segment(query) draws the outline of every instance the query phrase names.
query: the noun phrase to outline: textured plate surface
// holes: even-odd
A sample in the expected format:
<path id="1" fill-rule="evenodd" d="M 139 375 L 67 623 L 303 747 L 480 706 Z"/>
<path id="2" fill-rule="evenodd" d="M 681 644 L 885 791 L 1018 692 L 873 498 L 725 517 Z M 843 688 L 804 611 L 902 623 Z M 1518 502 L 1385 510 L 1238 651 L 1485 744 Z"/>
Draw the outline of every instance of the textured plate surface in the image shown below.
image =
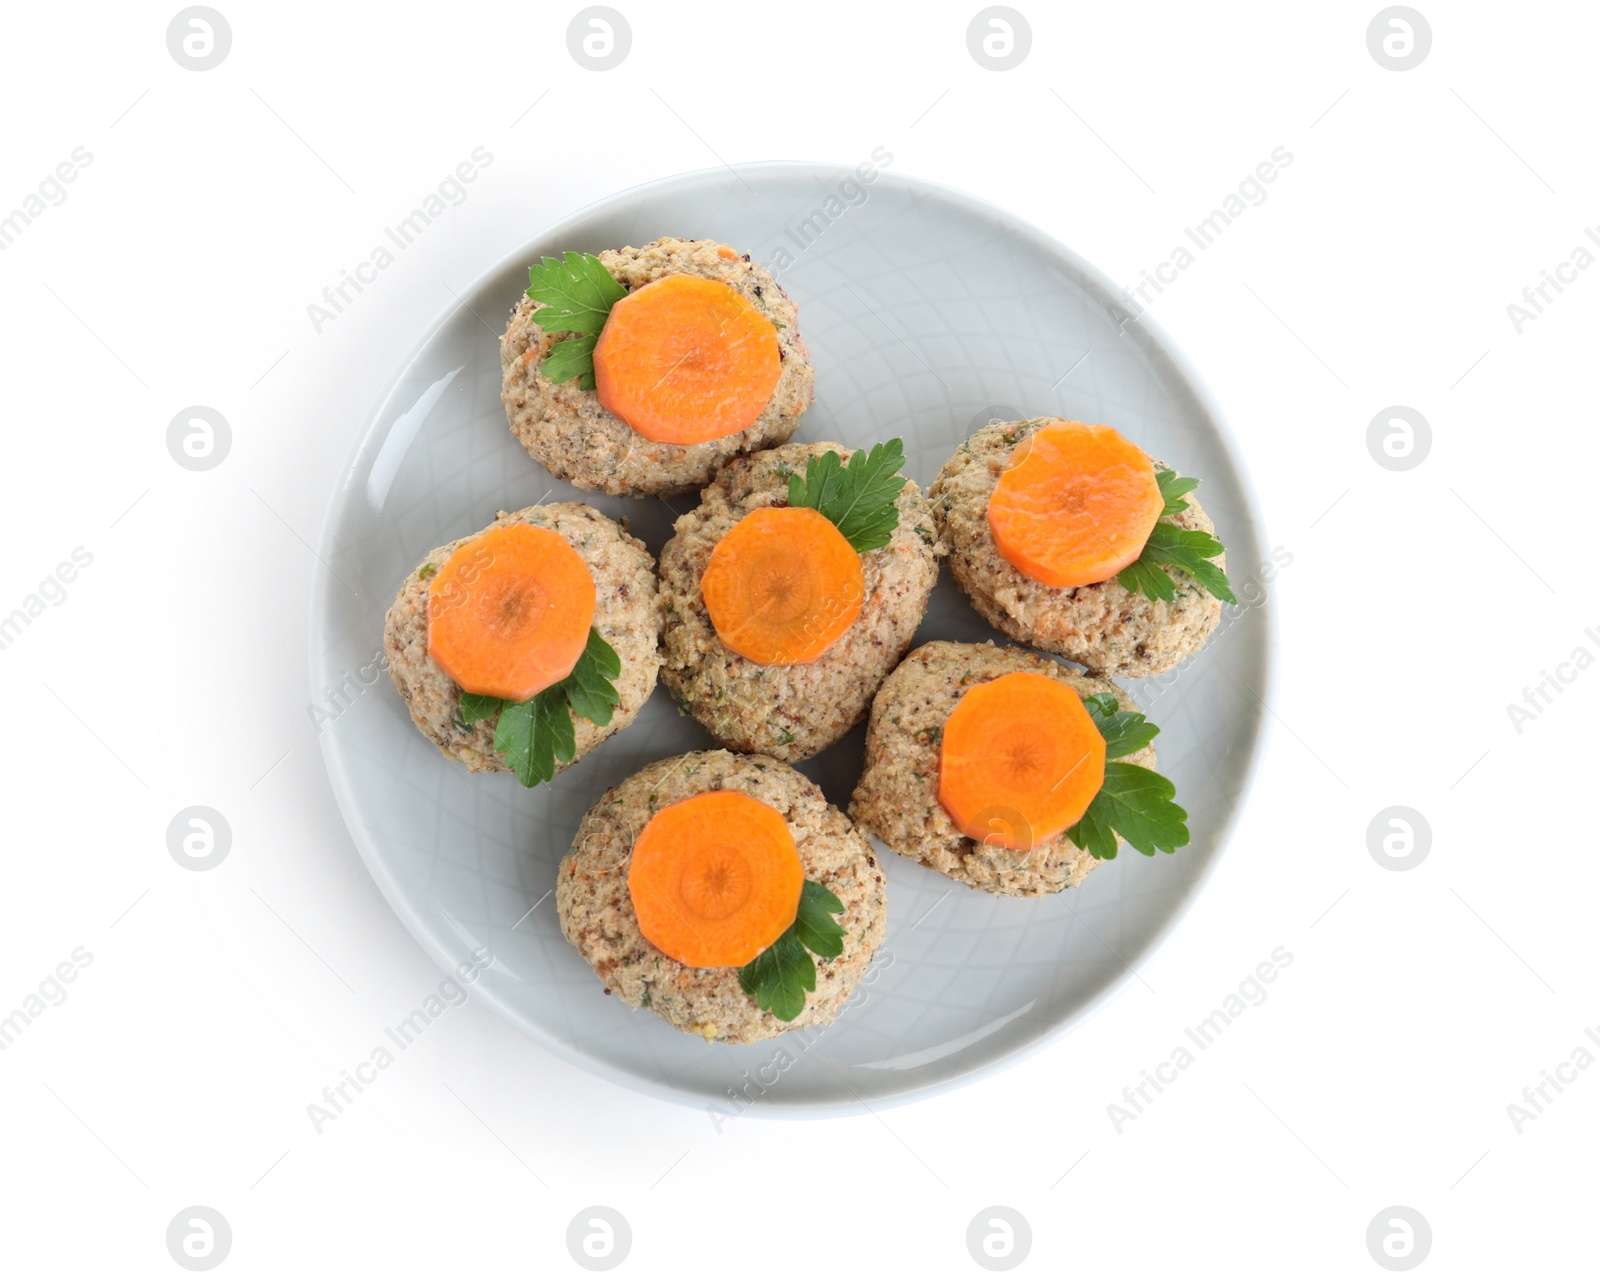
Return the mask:
<path id="1" fill-rule="evenodd" d="M 660 687 L 635 724 L 550 785 L 526 792 L 509 776 L 470 775 L 417 734 L 388 678 L 322 728 L 322 745 L 336 795 L 363 859 L 409 930 L 446 967 L 485 949 L 493 958 L 472 991 L 540 1043 L 616 1081 L 693 1104 L 755 1114 L 820 1113 L 924 1093 L 993 1069 L 1062 1031 L 1121 985 L 1197 894 L 1245 791 L 1259 744 L 1270 630 L 1259 568 L 1265 556 L 1244 469 L 1204 392 L 1162 333 L 1115 310 L 1113 291 L 1095 270 L 1039 231 L 971 197 L 884 172 L 863 187 L 849 170 L 783 163 L 693 174 L 626 192 L 552 227 L 487 274 L 418 344 L 367 423 L 325 519 L 313 604 L 311 667 L 316 699 L 381 652 L 383 616 L 400 582 L 426 550 L 484 526 L 497 512 L 547 500 L 583 499 L 631 526 L 658 553 L 675 515 L 665 502 L 596 497 L 552 480 L 509 435 L 499 397 L 498 335 L 537 254 L 643 244 L 665 234 L 722 239 L 768 263 L 797 304 L 817 371 L 817 397 L 796 438 L 859 446 L 901 435 L 911 477 L 926 486 L 962 439 L 989 419 L 1051 414 L 1114 425 L 1151 453 L 1204 482 L 1199 494 L 1227 545 L 1230 575 L 1241 600 L 1209 647 L 1178 672 L 1132 686 L 1161 731 L 1156 750 L 1190 815 L 1191 846 L 1155 860 L 1130 851 L 1096 869 L 1082 888 L 1043 900 L 998 900 L 880 850 L 890 883 L 888 940 L 856 998 L 832 1027 L 746 1047 L 711 1046 L 613 1000 L 559 932 L 551 893 L 556 868 L 586 808 L 647 761 L 712 744 Z M 996 640 L 944 573 L 918 639 Z M 842 808 L 860 767 L 864 728 L 803 767 Z"/>

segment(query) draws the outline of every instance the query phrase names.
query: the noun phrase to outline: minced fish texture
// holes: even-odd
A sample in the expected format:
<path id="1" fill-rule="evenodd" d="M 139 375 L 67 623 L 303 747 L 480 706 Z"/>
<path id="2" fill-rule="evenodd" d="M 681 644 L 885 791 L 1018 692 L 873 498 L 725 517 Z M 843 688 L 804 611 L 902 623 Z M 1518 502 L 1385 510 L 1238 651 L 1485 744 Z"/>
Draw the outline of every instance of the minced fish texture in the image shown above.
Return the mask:
<path id="1" fill-rule="evenodd" d="M 970 839 L 959 830 L 939 802 L 940 746 L 945 723 L 967 690 L 1006 674 L 1021 671 L 1041 673 L 1068 686 L 1083 700 L 1100 692 L 1116 695 L 1120 709 L 1137 710 L 1136 704 L 1109 679 L 1072 670 L 1051 659 L 1016 648 L 939 641 L 915 649 L 885 681 L 874 700 L 869 723 L 864 766 L 850 805 L 851 818 L 897 853 L 979 890 L 1006 896 L 1041 896 L 1079 885 L 1098 862 L 1088 851 L 1078 848 L 1064 833 L 1024 851 Z M 1148 746 L 1121 761 L 1154 769 L 1155 750 Z"/>
<path id="2" fill-rule="evenodd" d="M 863 553 L 864 596 L 861 612 L 845 633 L 811 663 L 784 666 L 757 664 L 726 647 L 716 635 L 699 586 L 715 546 L 747 514 L 762 507 L 787 506 L 788 476 L 804 473 L 810 458 L 835 450 L 847 461 L 853 452 L 831 443 L 793 443 L 728 464 L 702 495 L 701 505 L 676 520 L 674 535 L 662 550 L 660 567 L 665 613 L 663 680 L 683 710 L 704 725 L 721 746 L 791 761 L 805 760 L 838 740 L 865 716 L 872 696 L 908 647 L 919 624 L 938 573 L 938 558 L 944 553 L 924 494 L 908 479 L 898 497 L 899 522 L 887 546 Z"/>
<path id="3" fill-rule="evenodd" d="M 692 445 L 652 443 L 606 409 L 595 392 L 582 390 L 578 378 L 554 384 L 541 373 L 546 355 L 564 333 L 545 333 L 538 323 L 540 304 L 524 297 L 513 312 L 501 342 L 502 398 L 511 430 L 531 456 L 556 476 L 580 488 L 636 497 L 685 495 L 708 483 L 720 465 L 732 458 L 787 441 L 813 398 L 814 371 L 798 326 L 798 309 L 767 269 L 719 241 L 664 238 L 643 247 L 603 251 L 597 255 L 610 274 L 630 292 L 667 275 L 688 274 L 728 284 L 774 323 L 781 362 L 780 378 L 767 405 L 755 422 L 738 434 Z"/>
<path id="4" fill-rule="evenodd" d="M 633 1008 L 647 1008 L 677 1028 L 715 1042 L 752 1043 L 793 1029 L 830 1023 L 842 1009 L 884 938 L 887 912 L 885 877 L 869 842 L 808 778 L 774 758 L 716 750 L 667 758 L 649 766 L 606 793 L 586 815 L 557 873 L 556 904 L 562 932 L 597 973 L 606 991 Z M 795 1020 L 786 1022 L 763 1010 L 741 986 L 737 967 L 691 968 L 665 955 L 642 934 L 627 885 L 633 846 L 638 834 L 660 808 L 715 790 L 739 790 L 772 807 L 785 817 L 807 878 L 830 890 L 845 906 L 835 917 L 844 930 L 842 954 L 828 959 L 815 957 L 816 988 Z"/>
<path id="5" fill-rule="evenodd" d="M 582 503 L 551 503 L 498 514 L 490 529 L 518 522 L 555 531 L 573 547 L 589 569 L 597 590 L 593 627 L 618 654 L 622 672 L 613 682 L 622 701 L 604 728 L 574 715 L 575 761 L 633 721 L 655 687 L 661 660 L 659 641 L 662 619 L 654 561 L 642 542 L 595 509 Z M 386 617 L 384 641 L 390 673 L 418 729 L 446 755 L 476 772 L 510 771 L 493 746 L 496 717 L 465 725 L 458 712 L 461 690 L 428 654 L 428 594 L 430 581 L 456 549 L 483 534 L 477 533 L 434 549 L 406 579 Z"/>
<path id="6" fill-rule="evenodd" d="M 986 425 L 971 436 L 943 466 L 927 494 L 943 540 L 950 547 L 952 575 L 982 617 L 1013 640 L 1066 657 L 1098 672 L 1144 678 L 1170 669 L 1203 647 L 1221 621 L 1221 604 L 1184 571 L 1170 568 L 1177 596 L 1167 603 L 1124 588 L 1116 578 L 1090 585 L 1070 588 L 1050 587 L 1027 576 L 1001 556 L 987 518 L 988 503 L 1017 443 L 1042 427 L 1059 423 L 1060 419 L 1042 418 Z M 1215 527 L 1190 492 L 1185 510 L 1163 519 L 1185 529 L 1215 533 Z M 1225 555 L 1213 561 L 1225 569 Z"/>

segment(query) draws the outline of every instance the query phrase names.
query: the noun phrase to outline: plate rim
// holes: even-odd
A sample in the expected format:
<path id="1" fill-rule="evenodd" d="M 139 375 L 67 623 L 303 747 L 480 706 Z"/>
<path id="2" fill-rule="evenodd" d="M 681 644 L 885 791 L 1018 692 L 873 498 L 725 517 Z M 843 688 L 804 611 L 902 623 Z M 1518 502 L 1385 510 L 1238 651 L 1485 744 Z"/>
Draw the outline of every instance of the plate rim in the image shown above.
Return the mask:
<path id="1" fill-rule="evenodd" d="M 1215 849 L 1167 920 L 1095 995 L 1025 1044 L 941 1079 L 877 1095 L 870 1102 L 764 1098 L 738 1115 L 773 1120 L 837 1118 L 929 1099 L 995 1076 L 1024 1062 L 1087 1022 L 1122 992 L 1136 975 L 1135 964 L 1151 959 L 1174 939 L 1228 852 L 1242 812 L 1254 791 L 1272 732 L 1271 717 L 1263 711 L 1277 683 L 1277 620 L 1270 596 L 1262 605 L 1264 627 L 1260 704 L 1245 711 L 1253 720 L 1252 749 L 1238 792 L 1219 829 Z M 455 299 L 439 309 L 384 380 L 383 387 L 356 431 L 323 509 L 311 575 L 308 635 L 310 685 L 313 701 L 327 681 L 324 657 L 332 535 L 353 470 L 408 372 L 467 302 Z M 625 200 L 742 173 L 833 178 L 856 167 L 817 161 L 772 160 L 706 167 L 652 179 L 593 200 L 538 230 L 479 272 L 458 297 L 469 300 L 493 278 L 527 259 L 533 246 L 565 233 L 597 213 Z M 447 973 L 460 961 L 443 947 L 437 925 L 411 909 L 368 830 L 352 818 L 353 789 L 329 734 L 319 733 L 319 747 L 336 804 L 353 845 L 384 899 L 415 942 Z M 877 170 L 877 179 L 909 195 L 934 197 L 965 212 L 993 220 L 1066 262 L 1109 301 L 1122 294 L 1107 275 L 1071 247 L 1027 220 L 969 191 L 899 171 Z M 562 1061 L 631 1091 L 699 1110 L 708 1104 L 707 1096 L 623 1069 L 584 1051 L 495 1000 L 475 981 L 466 985 L 473 999 Z M 1207 418 L 1234 466 L 1247 516 L 1263 549 L 1269 546 L 1262 508 L 1244 455 L 1209 387 L 1183 351 L 1146 309 L 1137 317 L 1150 345 L 1172 367 Z"/>

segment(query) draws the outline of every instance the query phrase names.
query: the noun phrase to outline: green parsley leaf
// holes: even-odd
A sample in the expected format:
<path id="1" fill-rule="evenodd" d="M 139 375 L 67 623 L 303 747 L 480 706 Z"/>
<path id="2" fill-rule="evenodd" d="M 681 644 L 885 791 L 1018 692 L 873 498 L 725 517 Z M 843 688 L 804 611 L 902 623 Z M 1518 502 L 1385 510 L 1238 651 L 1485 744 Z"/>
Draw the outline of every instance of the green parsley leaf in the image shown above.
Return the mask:
<path id="1" fill-rule="evenodd" d="M 598 257 L 568 251 L 561 259 L 547 257 L 529 268 L 530 281 L 527 296 L 545 305 L 533 316 L 545 333 L 568 332 L 597 335 L 603 327 L 612 306 L 626 295 L 626 290 L 612 277 Z"/>
<path id="2" fill-rule="evenodd" d="M 803 885 L 795 922 L 770 946 L 738 972 L 741 988 L 756 1000 L 759 1008 L 786 1022 L 794 1020 L 805 1008 L 805 994 L 816 989 L 816 969 L 810 952 L 825 958 L 837 957 L 843 950 L 843 929 L 832 916 L 845 910 L 842 902 L 831 891 L 808 879 Z"/>
<path id="3" fill-rule="evenodd" d="M 461 717 L 464 723 L 468 725 L 493 717 L 502 710 L 503 699 L 462 691 L 459 703 Z"/>
<path id="4" fill-rule="evenodd" d="M 1166 568 L 1179 568 L 1215 598 L 1230 604 L 1237 602 L 1224 570 L 1211 561 L 1225 550 L 1223 544 L 1209 533 L 1181 528 L 1174 524 L 1157 522 L 1138 559 L 1118 573 L 1117 580 L 1129 592 L 1142 594 L 1153 600 L 1169 602 L 1176 598 L 1176 586 Z M 1173 516 L 1188 508 L 1186 495 L 1198 485 L 1198 479 L 1180 477 L 1172 470 L 1162 469 L 1155 475 L 1165 504 L 1160 517 Z"/>
<path id="5" fill-rule="evenodd" d="M 551 347 L 540 369 L 541 373 L 550 381 L 558 384 L 580 377 L 580 389 L 594 390 L 593 352 L 598 339 L 597 335 L 585 335 L 558 342 Z"/>
<path id="6" fill-rule="evenodd" d="M 1163 516 L 1177 515 L 1187 508 L 1188 504 L 1184 497 L 1198 485 L 1200 481 L 1196 478 L 1179 477 L 1175 472 L 1169 469 L 1158 470 L 1156 475 L 1160 493 L 1164 500 Z"/>
<path id="7" fill-rule="evenodd" d="M 625 288 L 612 277 L 598 257 L 568 251 L 562 259 L 546 258 L 529 268 L 530 284 L 526 295 L 544 304 L 533 316 L 545 333 L 567 332 L 580 335 L 554 344 L 547 353 L 539 371 L 554 384 L 579 378 L 581 390 L 592 391 L 595 387 L 592 353 L 612 306 L 627 294 Z"/>
<path id="8" fill-rule="evenodd" d="M 1166 777 L 1141 766 L 1114 761 L 1145 747 L 1159 731 L 1141 712 L 1120 710 L 1114 694 L 1100 693 L 1084 699 L 1084 704 L 1108 745 L 1104 781 L 1081 819 L 1066 832 L 1069 839 L 1098 859 L 1115 859 L 1119 836 L 1145 855 L 1153 855 L 1157 848 L 1170 853 L 1189 842 L 1185 810 L 1173 802 L 1176 789 Z"/>
<path id="9" fill-rule="evenodd" d="M 1122 586 L 1131 592 L 1140 593 L 1153 600 L 1171 602 L 1176 598 L 1176 586 L 1171 577 L 1160 567 L 1141 558 L 1118 573 L 1117 579 Z"/>
<path id="10" fill-rule="evenodd" d="M 792 929 L 784 933 L 752 962 L 739 969 L 740 984 L 745 993 L 756 999 L 759 1009 L 770 1012 L 781 1021 L 792 1021 L 804 1010 L 806 993 L 815 990 L 816 975 L 814 962 Z"/>
<path id="11" fill-rule="evenodd" d="M 1072 841 L 1098 859 L 1115 859 L 1118 836 L 1146 855 L 1153 855 L 1157 848 L 1170 853 L 1189 842 L 1185 810 L 1172 801 L 1176 790 L 1168 779 L 1149 769 L 1121 762 L 1107 762 L 1104 781 L 1081 820 L 1066 832 Z"/>
<path id="12" fill-rule="evenodd" d="M 817 883 L 807 880 L 803 885 L 796 918 L 793 928 L 796 935 L 806 947 L 819 956 L 826 958 L 838 957 L 842 952 L 844 931 L 833 915 L 844 911 L 844 905 L 834 893 Z"/>
<path id="13" fill-rule="evenodd" d="M 1141 555 L 1141 561 L 1178 568 L 1186 572 L 1215 597 L 1230 604 L 1237 602 L 1224 571 L 1210 560 L 1223 552 L 1223 544 L 1213 536 L 1200 530 L 1186 530 L 1171 524 L 1157 523 Z"/>
<path id="14" fill-rule="evenodd" d="M 610 723 L 614 708 L 622 702 L 612 681 L 621 674 L 620 658 L 613 648 L 591 627 L 585 648 L 571 672 L 560 686 L 566 690 L 566 699 L 574 713 L 602 728 Z"/>
<path id="15" fill-rule="evenodd" d="M 621 698 L 611 681 L 621 674 L 621 661 L 614 649 L 591 627 L 585 649 L 567 678 L 522 703 L 461 691 L 457 713 L 463 727 L 499 715 L 494 734 L 494 747 L 523 785 L 530 788 L 554 778 L 557 763 L 571 763 L 576 751 L 573 714 L 599 726 L 607 726 Z"/>
<path id="16" fill-rule="evenodd" d="M 898 473 L 905 463 L 902 441 L 897 438 L 870 448 L 856 450 L 846 465 L 839 453 L 831 451 L 809 459 L 803 481 L 797 474 L 789 477 L 788 505 L 816 509 L 831 521 L 859 553 L 886 546 L 898 525 L 899 513 L 895 503 L 907 481 Z"/>
<path id="17" fill-rule="evenodd" d="M 571 762 L 575 753 L 574 726 L 561 685 L 555 685 L 522 702 L 505 704 L 496 727 L 494 745 L 522 784 L 530 788 L 554 778 L 556 761 Z"/>
<path id="18" fill-rule="evenodd" d="M 1136 711 L 1122 711 L 1114 694 L 1100 693 L 1085 699 L 1084 703 L 1106 743 L 1106 760 L 1115 760 L 1144 749 L 1161 730 L 1149 721 L 1144 714 Z"/>

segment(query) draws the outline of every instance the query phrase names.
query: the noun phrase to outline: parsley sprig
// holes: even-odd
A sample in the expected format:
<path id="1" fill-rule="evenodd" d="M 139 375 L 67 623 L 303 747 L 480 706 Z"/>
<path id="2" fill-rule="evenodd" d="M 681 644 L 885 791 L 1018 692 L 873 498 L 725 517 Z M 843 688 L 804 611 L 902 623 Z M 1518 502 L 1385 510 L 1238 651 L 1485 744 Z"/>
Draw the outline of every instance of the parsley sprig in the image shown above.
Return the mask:
<path id="1" fill-rule="evenodd" d="M 592 627 L 584 650 L 568 677 L 521 703 L 462 691 L 459 709 L 462 724 L 469 725 L 498 715 L 493 744 L 522 784 L 530 788 L 553 779 L 557 763 L 571 763 L 576 751 L 573 713 L 601 727 L 608 725 L 621 699 L 612 681 L 621 674 L 621 661 L 614 649 Z"/>
<path id="2" fill-rule="evenodd" d="M 795 922 L 770 946 L 738 972 L 741 989 L 756 999 L 758 1007 L 785 1022 L 793 1021 L 805 1008 L 806 994 L 816 989 L 816 968 L 811 953 L 826 959 L 842 954 L 844 931 L 833 915 L 843 912 L 845 906 L 834 893 L 809 879 L 803 884 Z"/>
<path id="3" fill-rule="evenodd" d="M 597 256 L 568 252 L 561 258 L 545 258 L 529 268 L 530 284 L 526 296 L 544 304 L 533 316 L 545 333 L 567 332 L 579 335 L 552 345 L 540 369 L 544 376 L 556 384 L 581 377 L 580 389 L 594 391 L 593 349 L 613 305 L 627 294 Z"/>
<path id="4" fill-rule="evenodd" d="M 1147 768 L 1117 761 L 1148 746 L 1159 731 L 1141 712 L 1120 710 L 1116 696 L 1104 692 L 1085 699 L 1084 703 L 1107 745 L 1104 782 L 1081 819 L 1067 831 L 1067 838 L 1099 860 L 1115 859 L 1119 836 L 1146 856 L 1158 849 L 1169 853 L 1190 842 L 1185 810 L 1174 802 L 1175 788 L 1167 778 Z"/>
<path id="5" fill-rule="evenodd" d="M 905 462 L 902 440 L 896 438 L 870 448 L 856 450 L 846 465 L 838 452 L 831 451 L 809 458 L 804 476 L 789 474 L 788 506 L 813 508 L 830 520 L 859 553 L 887 546 L 900 521 L 896 502 L 907 481 L 899 473 Z"/>
<path id="6" fill-rule="evenodd" d="M 1211 561 L 1225 550 L 1223 544 L 1208 532 L 1180 528 L 1174 524 L 1157 522 L 1138 559 L 1118 574 L 1117 580 L 1126 590 L 1143 594 L 1153 600 L 1169 602 L 1176 598 L 1176 585 L 1166 569 L 1171 567 L 1183 570 L 1215 598 L 1231 604 L 1237 601 L 1223 569 Z M 1198 486 L 1198 479 L 1180 477 L 1172 470 L 1157 471 L 1157 479 L 1164 502 L 1162 517 L 1179 514 L 1187 507 L 1186 494 Z"/>

